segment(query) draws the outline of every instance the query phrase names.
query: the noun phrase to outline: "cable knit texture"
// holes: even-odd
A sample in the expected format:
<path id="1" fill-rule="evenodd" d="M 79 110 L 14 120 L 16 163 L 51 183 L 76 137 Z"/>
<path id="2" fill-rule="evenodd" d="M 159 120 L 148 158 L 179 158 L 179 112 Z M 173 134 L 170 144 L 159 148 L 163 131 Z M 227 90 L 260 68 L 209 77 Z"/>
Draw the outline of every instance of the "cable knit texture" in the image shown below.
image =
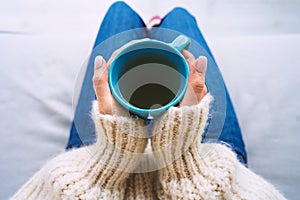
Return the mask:
<path id="1" fill-rule="evenodd" d="M 94 200 L 98 199 L 113 200 L 149 200 L 153 199 L 182 200 L 212 200 L 219 199 L 238 200 L 242 199 L 247 200 L 280 200 L 284 198 L 274 187 L 263 179 L 246 168 L 237 160 L 236 155 L 231 149 L 221 144 L 200 143 L 209 113 L 209 106 L 212 99 L 211 95 L 207 94 L 198 105 L 171 108 L 161 116 L 155 120 L 152 130 L 151 146 L 158 170 L 153 172 L 137 173 L 130 173 L 137 169 L 147 169 L 148 162 L 141 162 L 140 156 L 145 150 L 147 144 L 146 133 L 146 128 L 143 120 L 136 118 L 130 118 L 98 114 L 97 102 L 93 106 L 92 116 L 98 133 L 98 139 L 95 144 L 82 148 L 63 153 L 50 161 L 38 172 L 15 194 L 11 199 L 53 200 L 68 199 Z"/>
<path id="2" fill-rule="evenodd" d="M 125 194 L 125 200 L 146 200 L 144 199 L 151 200 L 155 200 L 157 199 L 155 185 L 154 185 L 157 174 L 157 172 L 147 172 L 143 173 L 132 173 L 129 178 L 127 182 L 127 186 Z"/>
<path id="3" fill-rule="evenodd" d="M 98 138 L 96 143 L 87 147 L 69 151 L 58 156 L 49 162 L 26 184 L 22 187 L 12 199 L 33 199 L 37 200 L 54 199 L 89 199 L 93 200 L 100 199 L 108 199 L 119 200 L 124 198 L 126 184 L 125 184 L 130 172 L 135 168 L 139 158 L 139 154 L 143 153 L 147 143 L 146 134 L 146 128 L 143 120 L 136 118 L 129 118 L 106 115 L 99 114 L 98 110 L 97 103 L 93 103 L 93 108 L 92 115 L 98 134 Z"/>
<path id="4" fill-rule="evenodd" d="M 145 172 L 143 173 L 131 173 L 126 184 L 125 198 L 123 199 L 128 200 L 157 200 L 156 187 L 156 180 L 158 175 L 158 171 L 151 171 L 154 169 L 151 167 L 154 163 L 153 159 L 152 159 L 148 157 L 144 157 L 144 159 L 142 158 L 134 171 L 137 172 Z M 145 150 L 145 154 L 150 153 L 152 152 L 150 144 L 149 143 Z"/>

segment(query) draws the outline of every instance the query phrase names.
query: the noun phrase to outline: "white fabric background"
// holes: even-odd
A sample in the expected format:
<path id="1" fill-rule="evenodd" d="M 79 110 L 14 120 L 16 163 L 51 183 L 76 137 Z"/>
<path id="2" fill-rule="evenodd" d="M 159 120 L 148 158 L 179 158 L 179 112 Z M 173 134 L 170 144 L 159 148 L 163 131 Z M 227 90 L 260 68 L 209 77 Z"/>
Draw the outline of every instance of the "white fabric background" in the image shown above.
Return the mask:
<path id="1" fill-rule="evenodd" d="M 213 0 L 170 0 L 166 1 L 150 0 L 129 0 L 127 1 L 147 22 L 154 14 L 163 16 L 175 6 L 183 6 L 196 16 L 197 20 L 220 67 L 229 90 L 240 121 L 248 151 L 250 168 L 274 184 L 290 199 L 297 199 L 300 179 L 299 161 L 300 121 L 300 68 L 299 54 L 300 50 L 300 2 L 295 0 L 251 0 L 246 1 L 232 0 L 217 1 Z M 99 1 L 67 0 L 53 1 L 33 0 L 29 1 L 13 0 L 7 1 L 1 0 L 0 13 L 0 127 L 1 131 L 0 160 L 0 199 L 7 199 L 39 169 L 46 161 L 65 149 L 71 121 L 73 117 L 72 98 L 75 78 L 91 49 L 103 16 L 113 1 Z"/>

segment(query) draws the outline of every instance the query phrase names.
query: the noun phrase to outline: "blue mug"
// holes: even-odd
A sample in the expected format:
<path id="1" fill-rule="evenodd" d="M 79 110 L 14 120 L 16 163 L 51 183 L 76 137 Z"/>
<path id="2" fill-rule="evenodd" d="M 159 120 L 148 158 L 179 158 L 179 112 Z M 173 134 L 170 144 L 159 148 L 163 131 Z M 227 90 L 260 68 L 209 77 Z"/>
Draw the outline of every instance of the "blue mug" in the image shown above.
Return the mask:
<path id="1" fill-rule="evenodd" d="M 152 39 L 148 40 L 142 40 L 125 47 L 115 56 L 110 66 L 108 77 L 109 84 L 112 94 L 121 105 L 132 113 L 146 119 L 152 119 L 160 115 L 172 106 L 177 105 L 183 97 L 187 88 L 188 83 L 189 69 L 188 64 L 180 51 L 190 45 L 190 39 L 183 35 L 179 35 L 172 43 L 167 43 Z"/>

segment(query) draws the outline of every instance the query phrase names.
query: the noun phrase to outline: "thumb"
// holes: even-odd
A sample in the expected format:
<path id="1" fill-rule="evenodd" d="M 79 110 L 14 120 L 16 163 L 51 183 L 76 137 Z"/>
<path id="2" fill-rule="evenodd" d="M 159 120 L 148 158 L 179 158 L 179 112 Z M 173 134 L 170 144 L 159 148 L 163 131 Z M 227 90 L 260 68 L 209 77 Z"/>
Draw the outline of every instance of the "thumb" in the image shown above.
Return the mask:
<path id="1" fill-rule="evenodd" d="M 106 66 L 106 62 L 102 56 L 96 56 L 95 60 L 94 61 L 94 72 L 93 81 L 94 79 L 100 81 L 100 79 L 106 78 L 107 77 L 102 77 L 103 75 L 105 76 L 108 74 L 105 72 L 108 72 L 108 68 Z"/>
<path id="2" fill-rule="evenodd" d="M 110 114 L 112 109 L 112 105 L 111 94 L 108 82 L 108 68 L 106 62 L 102 56 L 98 56 L 95 58 L 94 67 L 93 85 L 97 97 L 99 108 L 100 113 L 105 114 Z"/>
<path id="3" fill-rule="evenodd" d="M 196 61 L 195 65 L 194 65 L 197 71 L 201 76 L 205 76 L 206 71 L 207 67 L 207 58 L 204 56 L 200 56 Z"/>

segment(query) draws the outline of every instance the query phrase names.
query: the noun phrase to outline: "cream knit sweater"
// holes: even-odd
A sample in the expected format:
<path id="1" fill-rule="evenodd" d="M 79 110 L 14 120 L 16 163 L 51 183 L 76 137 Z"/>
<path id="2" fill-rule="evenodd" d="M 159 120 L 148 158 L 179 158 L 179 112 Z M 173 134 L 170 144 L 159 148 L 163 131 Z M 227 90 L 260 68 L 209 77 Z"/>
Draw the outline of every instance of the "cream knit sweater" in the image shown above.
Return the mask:
<path id="1" fill-rule="evenodd" d="M 51 160 L 26 183 L 11 199 L 54 200 L 58 199 L 83 200 L 95 200 L 99 199 L 112 200 L 132 200 L 157 199 L 194 200 L 234 199 L 269 200 L 285 199 L 274 187 L 263 179 L 246 168 L 238 161 L 233 151 L 224 145 L 207 143 L 203 144 L 199 142 L 207 121 L 210 102 L 212 98 L 208 93 L 198 105 L 178 108 L 172 107 L 154 122 L 152 133 L 151 145 L 156 161 L 159 170 L 145 173 L 130 173 L 139 165 L 140 157 L 147 146 L 146 128 L 143 120 L 136 118 L 129 118 L 117 116 L 103 115 L 98 112 L 97 102 L 93 104 L 92 116 L 98 133 L 98 138 L 95 144 L 63 153 Z"/>

